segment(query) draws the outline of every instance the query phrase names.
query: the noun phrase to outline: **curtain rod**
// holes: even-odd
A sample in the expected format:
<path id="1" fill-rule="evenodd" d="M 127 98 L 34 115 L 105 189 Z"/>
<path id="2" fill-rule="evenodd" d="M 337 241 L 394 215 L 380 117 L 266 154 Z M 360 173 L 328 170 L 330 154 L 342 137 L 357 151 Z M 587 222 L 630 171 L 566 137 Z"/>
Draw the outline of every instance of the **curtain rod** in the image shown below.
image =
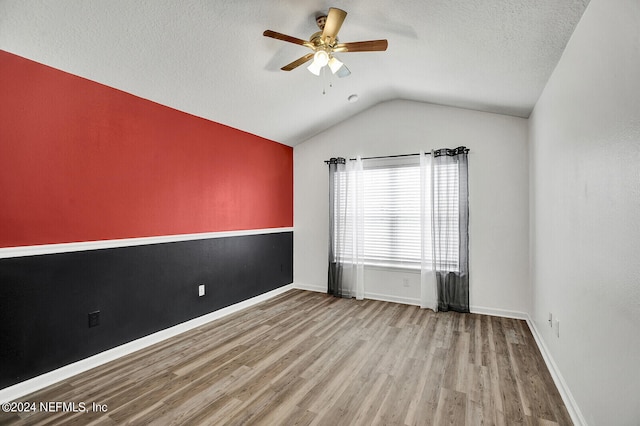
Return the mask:
<path id="1" fill-rule="evenodd" d="M 418 153 L 415 153 L 411 154 L 404 154 L 396 155 L 382 156 L 366 157 L 360 158 L 363 160 L 377 159 L 390 158 L 398 158 L 403 157 L 416 156 L 421 155 Z M 352 161 L 356 161 L 358 159 L 356 158 L 351 158 L 348 160 Z M 425 152 L 426 155 L 431 155 L 431 152 Z"/>
<path id="2" fill-rule="evenodd" d="M 438 156 L 447 155 L 451 156 L 463 153 L 466 154 L 471 150 L 463 146 L 452 149 L 444 148 L 433 151 L 436 157 Z M 364 160 L 390 158 L 406 157 L 411 156 L 417 156 L 421 153 L 415 153 L 411 154 L 406 154 L 383 156 L 367 157 L 363 157 L 362 160 Z M 431 155 L 431 151 L 426 151 L 425 154 L 427 155 Z M 353 161 L 358 160 L 355 158 L 351 158 L 348 160 Z"/>

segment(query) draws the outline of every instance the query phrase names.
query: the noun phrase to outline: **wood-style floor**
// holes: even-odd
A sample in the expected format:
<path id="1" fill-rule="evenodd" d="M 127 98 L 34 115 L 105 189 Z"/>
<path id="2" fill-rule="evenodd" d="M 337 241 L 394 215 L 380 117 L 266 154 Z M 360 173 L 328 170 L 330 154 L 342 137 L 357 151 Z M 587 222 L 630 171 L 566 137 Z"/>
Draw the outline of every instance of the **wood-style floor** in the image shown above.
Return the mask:
<path id="1" fill-rule="evenodd" d="M 360 301 L 333 298 L 324 294 L 293 290 L 270 300 L 64 381 L 19 400 L 37 402 L 85 402 L 89 413 L 39 413 L 21 416 L 0 413 L 0 424 L 104 424 L 168 424 L 363 425 L 571 425 L 571 420 L 525 321 L 471 314 L 437 313 L 412 306 L 370 300 Z M 107 405 L 107 413 L 91 412 L 93 402 Z"/>

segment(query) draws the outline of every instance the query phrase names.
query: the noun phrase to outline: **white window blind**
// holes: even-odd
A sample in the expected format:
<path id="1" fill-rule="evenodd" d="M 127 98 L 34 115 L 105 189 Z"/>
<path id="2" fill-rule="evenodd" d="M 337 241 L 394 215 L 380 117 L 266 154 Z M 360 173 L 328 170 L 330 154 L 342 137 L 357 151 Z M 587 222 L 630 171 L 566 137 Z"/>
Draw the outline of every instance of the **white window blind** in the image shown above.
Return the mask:
<path id="1" fill-rule="evenodd" d="M 405 164 L 366 166 L 363 171 L 364 203 L 363 213 L 364 231 L 364 260 L 366 264 L 382 266 L 420 268 L 421 260 L 421 197 L 420 166 L 414 163 L 409 164 Z M 434 171 L 435 198 L 434 211 L 436 223 L 436 232 L 431 237 L 437 239 L 437 262 L 440 269 L 456 271 L 458 267 L 459 240 L 458 235 L 458 173 L 456 164 L 438 165 Z M 336 238 L 334 252 L 343 259 L 349 260 L 353 247 L 352 240 L 353 225 L 348 219 L 353 205 L 347 197 L 347 192 L 355 190 L 347 172 L 336 173 L 334 183 L 337 197 L 336 210 L 334 217 L 336 229 L 344 229 L 341 238 Z M 432 244 L 427 244 L 426 251 L 427 260 L 432 263 Z"/>
<path id="2" fill-rule="evenodd" d="M 419 266 L 421 261 L 420 214 L 420 167 L 416 165 L 366 169 L 363 173 L 364 183 L 364 252 L 365 262 L 376 264 Z"/>

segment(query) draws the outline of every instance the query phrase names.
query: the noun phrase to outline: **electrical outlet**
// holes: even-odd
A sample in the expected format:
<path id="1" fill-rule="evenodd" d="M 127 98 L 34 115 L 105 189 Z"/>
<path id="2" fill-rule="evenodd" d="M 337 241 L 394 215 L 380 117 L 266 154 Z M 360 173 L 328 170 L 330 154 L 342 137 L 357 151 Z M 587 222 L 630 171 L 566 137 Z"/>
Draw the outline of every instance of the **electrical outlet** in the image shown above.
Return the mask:
<path id="1" fill-rule="evenodd" d="M 406 287 L 410 287 L 409 279 L 407 278 L 403 278 L 403 286 Z"/>
<path id="2" fill-rule="evenodd" d="M 100 325 L 100 311 L 95 311 L 88 314 L 88 324 L 89 328 L 95 327 L 99 325 Z"/>
<path id="3" fill-rule="evenodd" d="M 558 319 L 556 319 L 555 322 L 555 329 L 557 338 L 559 338 L 560 337 L 559 326 L 560 323 Z"/>
<path id="4" fill-rule="evenodd" d="M 553 327 L 553 317 L 551 312 L 549 312 L 548 317 L 548 323 L 550 327 Z"/>
<path id="5" fill-rule="evenodd" d="M 201 297 L 205 295 L 205 285 L 199 285 L 198 288 L 198 293 L 199 297 Z"/>

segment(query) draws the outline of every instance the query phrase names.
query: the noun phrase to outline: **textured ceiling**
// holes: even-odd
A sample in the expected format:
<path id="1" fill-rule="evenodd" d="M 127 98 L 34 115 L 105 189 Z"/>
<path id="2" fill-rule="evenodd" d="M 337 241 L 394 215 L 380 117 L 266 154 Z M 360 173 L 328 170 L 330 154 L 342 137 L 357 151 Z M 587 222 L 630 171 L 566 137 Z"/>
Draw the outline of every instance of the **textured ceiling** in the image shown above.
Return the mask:
<path id="1" fill-rule="evenodd" d="M 329 1 L 269 0 L 259 1 L 187 0 L 0 0 L 0 49 L 55 67 L 153 101 L 292 146 L 343 120 L 378 103 L 400 98 L 528 117 L 583 12 L 589 0 L 419 0 L 396 2 L 380 0 Z M 317 30 L 314 19 L 317 12 L 333 7 L 343 8 L 349 13 L 339 34 L 341 42 L 387 38 L 390 44 L 386 52 L 344 53 L 338 56 L 350 68 L 352 75 L 344 79 L 315 77 L 303 67 L 287 73 L 278 68 L 309 52 L 306 48 L 261 36 L 265 28 L 306 39 Z M 346 102 L 351 93 L 360 96 L 357 103 Z"/>

